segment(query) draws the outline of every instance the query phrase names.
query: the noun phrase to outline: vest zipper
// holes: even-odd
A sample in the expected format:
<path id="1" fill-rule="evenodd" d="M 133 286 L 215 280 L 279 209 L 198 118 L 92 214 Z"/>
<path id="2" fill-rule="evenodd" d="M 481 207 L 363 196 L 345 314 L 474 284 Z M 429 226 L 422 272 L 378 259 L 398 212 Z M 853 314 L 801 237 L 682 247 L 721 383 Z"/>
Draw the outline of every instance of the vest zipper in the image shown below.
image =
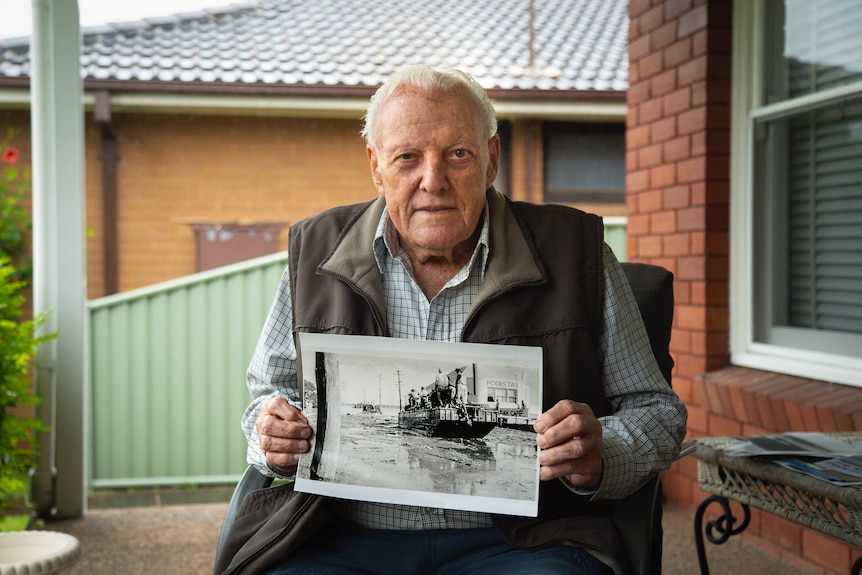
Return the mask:
<path id="1" fill-rule="evenodd" d="M 472 321 L 479 311 L 488 304 L 502 297 L 512 290 L 525 286 L 540 282 L 532 281 L 524 281 L 517 283 L 508 285 L 503 289 L 487 297 L 479 302 L 472 310 L 465 320 L 461 333 L 460 341 L 464 341 L 464 334 Z M 484 342 L 477 342 L 470 340 L 474 343 L 486 343 Z"/>
<path id="2" fill-rule="evenodd" d="M 375 302 L 368 293 L 359 288 L 358 285 L 346 276 L 327 270 L 320 270 L 320 275 L 328 275 L 340 280 L 349 286 L 353 291 L 364 299 L 372 310 L 375 320 L 383 336 L 388 338 L 388 331 L 383 320 L 383 316 Z"/>

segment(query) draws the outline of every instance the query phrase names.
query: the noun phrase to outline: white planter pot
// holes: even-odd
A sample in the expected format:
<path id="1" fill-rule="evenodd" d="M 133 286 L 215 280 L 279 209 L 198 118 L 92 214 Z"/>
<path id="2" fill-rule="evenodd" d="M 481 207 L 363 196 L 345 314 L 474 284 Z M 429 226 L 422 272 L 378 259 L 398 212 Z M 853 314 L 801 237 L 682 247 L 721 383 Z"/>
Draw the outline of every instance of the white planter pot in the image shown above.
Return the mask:
<path id="1" fill-rule="evenodd" d="M 0 533 L 0 575 L 44 575 L 60 573 L 64 569 L 74 564 L 80 557 L 81 552 L 78 540 L 74 537 L 64 533 L 49 531 L 21 531 L 19 532 Z"/>

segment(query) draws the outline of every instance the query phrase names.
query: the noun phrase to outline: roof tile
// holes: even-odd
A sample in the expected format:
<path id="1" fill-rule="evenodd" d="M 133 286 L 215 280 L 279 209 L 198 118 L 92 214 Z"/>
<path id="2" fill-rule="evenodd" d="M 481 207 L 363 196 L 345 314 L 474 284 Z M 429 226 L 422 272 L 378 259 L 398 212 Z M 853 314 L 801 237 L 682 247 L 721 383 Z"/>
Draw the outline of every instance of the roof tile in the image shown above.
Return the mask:
<path id="1" fill-rule="evenodd" d="M 454 66 L 471 73 L 486 89 L 594 90 L 625 91 L 628 86 L 627 36 L 628 30 L 627 0 L 487 0 L 457 4 L 440 0 L 403 0 L 399 2 L 368 2 L 364 0 L 260 0 L 255 4 L 236 4 L 226 7 L 83 29 L 81 64 L 84 79 L 133 81 L 326 86 L 374 86 L 400 66 L 416 62 Z M 26 77 L 29 73 L 29 38 L 0 40 L 0 79 Z M 530 4 L 534 6 L 533 33 L 530 29 Z"/>

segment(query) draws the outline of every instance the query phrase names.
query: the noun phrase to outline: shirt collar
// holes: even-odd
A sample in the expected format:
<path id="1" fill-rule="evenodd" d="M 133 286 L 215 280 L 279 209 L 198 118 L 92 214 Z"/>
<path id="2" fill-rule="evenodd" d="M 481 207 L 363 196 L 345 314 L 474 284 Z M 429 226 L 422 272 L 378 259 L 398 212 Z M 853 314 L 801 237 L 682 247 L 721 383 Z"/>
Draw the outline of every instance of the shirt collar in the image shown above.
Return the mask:
<path id="1" fill-rule="evenodd" d="M 374 240 L 374 254 L 379 271 L 384 274 L 384 258 L 388 257 L 402 261 L 406 268 L 412 271 L 409 259 L 400 245 L 397 232 L 388 214 L 388 207 L 384 207 L 376 229 Z M 489 252 L 489 213 L 487 200 L 482 218 L 482 227 L 478 241 L 470 260 L 465 266 L 468 271 L 478 262 L 480 267 L 480 274 L 484 276 Z"/>

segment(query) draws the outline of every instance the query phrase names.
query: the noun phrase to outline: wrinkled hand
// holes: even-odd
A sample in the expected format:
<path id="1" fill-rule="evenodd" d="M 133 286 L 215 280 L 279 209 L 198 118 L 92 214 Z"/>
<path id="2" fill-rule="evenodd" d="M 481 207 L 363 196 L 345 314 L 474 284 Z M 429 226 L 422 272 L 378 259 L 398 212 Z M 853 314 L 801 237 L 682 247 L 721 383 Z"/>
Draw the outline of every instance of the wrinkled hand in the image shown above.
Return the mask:
<path id="1" fill-rule="evenodd" d="M 312 434 L 312 430 L 302 412 L 293 406 L 282 396 L 268 399 L 262 403 L 261 410 L 255 425 L 258 434 L 259 444 L 265 456 L 268 465 L 282 473 L 287 474 L 294 472 L 298 463 L 300 454 L 308 451 L 310 447 L 309 439 Z"/>
<path id="2" fill-rule="evenodd" d="M 537 443 L 539 447 L 540 479 L 544 481 L 565 476 L 574 486 L 588 488 L 598 486 L 601 480 L 603 467 L 602 460 L 602 426 L 588 405 L 570 400 L 562 400 L 538 417 L 534 425 L 537 436 Z"/>

